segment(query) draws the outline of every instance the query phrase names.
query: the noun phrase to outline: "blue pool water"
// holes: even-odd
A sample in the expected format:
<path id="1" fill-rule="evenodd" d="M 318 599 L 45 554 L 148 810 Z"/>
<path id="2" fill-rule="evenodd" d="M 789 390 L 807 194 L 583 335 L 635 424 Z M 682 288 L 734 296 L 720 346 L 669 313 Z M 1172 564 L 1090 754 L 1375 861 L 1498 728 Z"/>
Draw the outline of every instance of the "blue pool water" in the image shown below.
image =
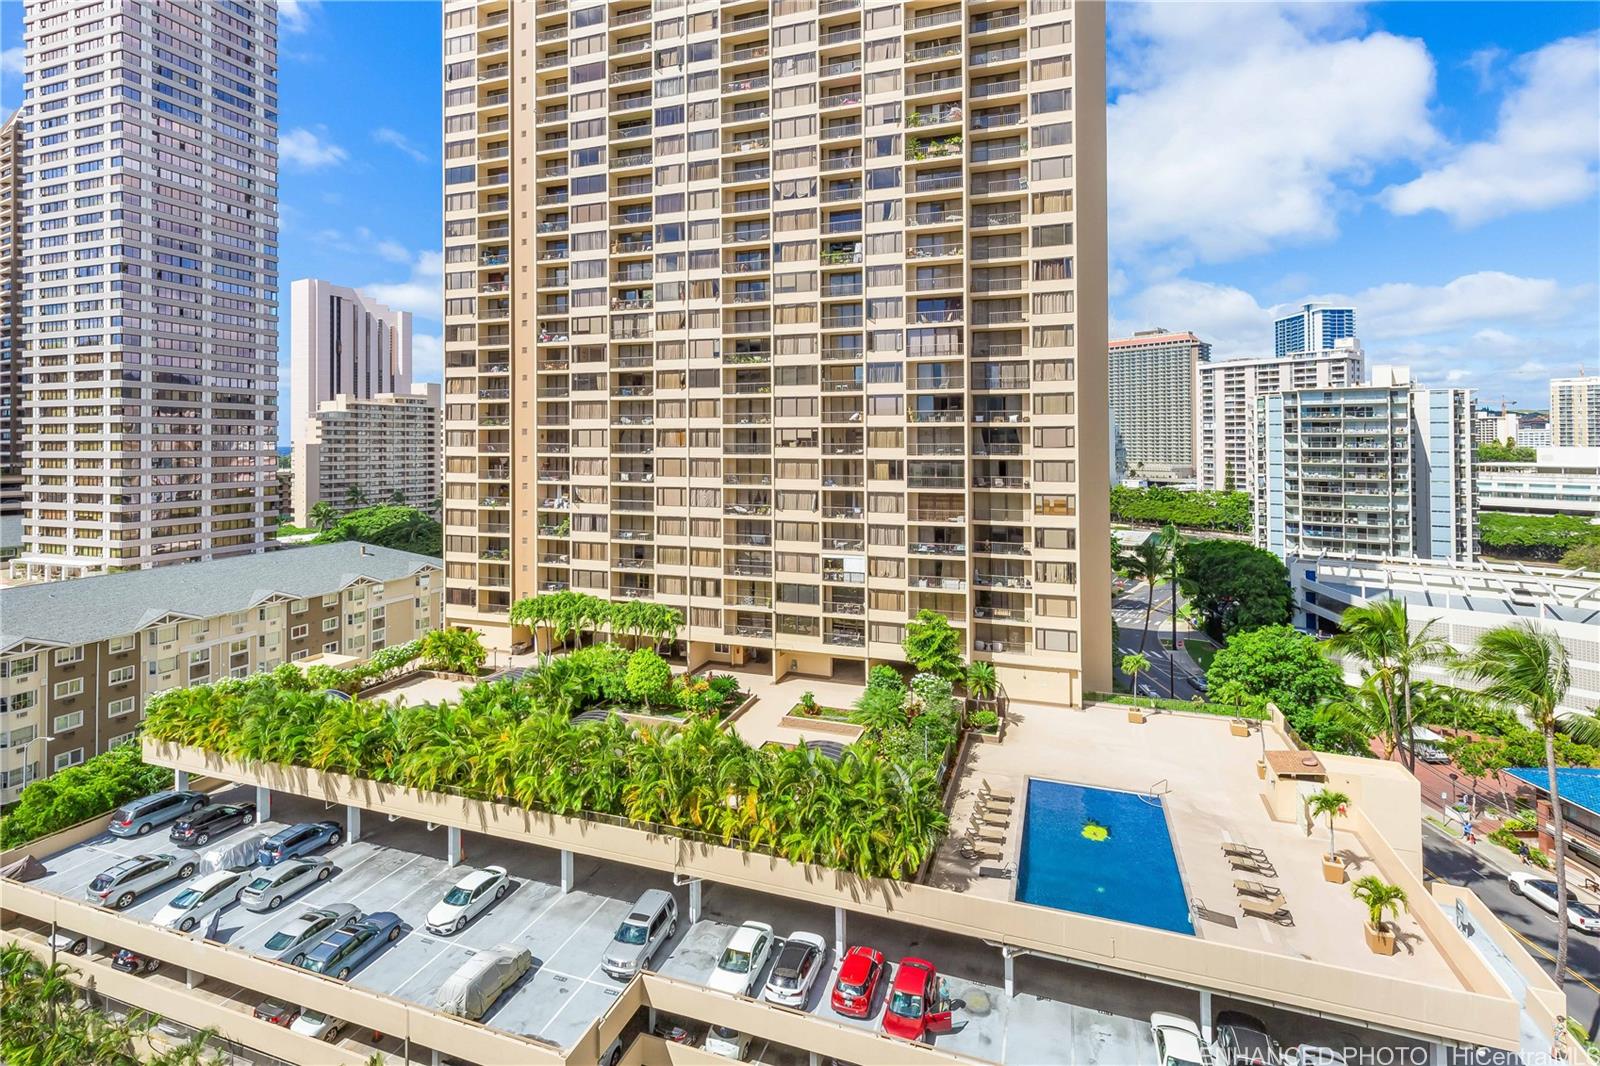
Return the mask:
<path id="1" fill-rule="evenodd" d="M 1160 799 L 1134 793 L 1031 779 L 1028 791 L 1016 898 L 1024 902 L 1193 935 L 1190 910 Z M 1106 828 L 1105 840 L 1090 840 L 1082 831 L 1090 823 Z"/>

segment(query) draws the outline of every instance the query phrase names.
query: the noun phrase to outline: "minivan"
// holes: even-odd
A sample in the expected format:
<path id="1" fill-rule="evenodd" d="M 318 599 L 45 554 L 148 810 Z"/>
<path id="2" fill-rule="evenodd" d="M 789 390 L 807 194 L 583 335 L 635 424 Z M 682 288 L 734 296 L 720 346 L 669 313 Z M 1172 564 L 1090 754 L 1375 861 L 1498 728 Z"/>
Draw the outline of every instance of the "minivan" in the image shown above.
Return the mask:
<path id="1" fill-rule="evenodd" d="M 626 980 L 638 973 L 640 969 L 648 965 L 663 944 L 675 934 L 678 915 L 675 897 L 665 890 L 651 889 L 643 893 L 618 928 L 611 943 L 606 947 L 601 963 L 603 971 L 614 978 Z"/>
<path id="2" fill-rule="evenodd" d="M 112 814 L 108 830 L 113 836 L 130 837 L 145 835 L 157 826 L 171 822 L 187 814 L 199 811 L 209 803 L 209 797 L 202 793 L 185 790 L 170 790 L 152 794 L 133 801 L 119 808 Z"/>

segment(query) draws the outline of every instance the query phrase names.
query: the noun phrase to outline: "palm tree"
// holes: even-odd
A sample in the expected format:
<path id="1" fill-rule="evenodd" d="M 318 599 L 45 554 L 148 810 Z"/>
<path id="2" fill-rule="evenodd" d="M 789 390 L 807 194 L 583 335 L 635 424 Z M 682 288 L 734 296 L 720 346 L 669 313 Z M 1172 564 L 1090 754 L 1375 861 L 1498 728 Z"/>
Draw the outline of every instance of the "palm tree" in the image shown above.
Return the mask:
<path id="1" fill-rule="evenodd" d="M 345 503 L 348 508 L 353 510 L 365 507 L 369 501 L 362 487 L 353 483 L 347 490 L 345 497 Z"/>
<path id="2" fill-rule="evenodd" d="M 1415 769 L 1415 754 L 1412 739 L 1412 677 L 1415 670 L 1429 663 L 1444 659 L 1451 653 L 1447 642 L 1431 634 L 1434 621 L 1426 622 L 1413 633 L 1409 624 L 1406 605 L 1402 600 L 1389 599 L 1347 609 L 1342 616 L 1340 631 L 1325 641 L 1324 648 L 1331 654 L 1351 654 L 1364 663 L 1363 676 L 1376 676 L 1391 717 L 1392 729 L 1408 769 Z"/>
<path id="3" fill-rule="evenodd" d="M 1325 788 L 1307 798 L 1307 808 L 1312 819 L 1321 815 L 1327 819 L 1330 845 L 1327 855 L 1331 860 L 1337 853 L 1334 830 L 1334 818 L 1350 801 L 1348 794 Z"/>
<path id="4" fill-rule="evenodd" d="M 1147 604 L 1143 631 L 1139 647 L 1142 652 L 1148 640 L 1155 591 L 1158 584 L 1166 576 L 1168 549 L 1163 539 L 1155 534 L 1149 534 L 1136 549 L 1123 555 L 1117 562 L 1129 577 L 1147 584 Z"/>
<path id="5" fill-rule="evenodd" d="M 1357 880 L 1352 886 L 1352 896 L 1367 906 L 1369 913 L 1369 923 L 1376 933 L 1383 931 L 1385 912 L 1398 916 L 1400 905 L 1407 901 L 1406 893 L 1399 886 L 1388 883 L 1373 875 L 1367 875 Z"/>
<path id="6" fill-rule="evenodd" d="M 999 684 L 993 664 L 982 660 L 970 663 L 967 668 L 966 685 L 967 691 L 981 703 L 992 699 L 998 694 Z"/>
<path id="7" fill-rule="evenodd" d="M 1122 656 L 1119 666 L 1122 672 L 1130 676 L 1135 704 L 1136 706 L 1138 697 L 1137 678 L 1140 673 L 1148 670 L 1152 667 L 1149 659 L 1141 653 L 1131 653 Z"/>
<path id="8" fill-rule="evenodd" d="M 391 493 L 388 502 L 392 505 L 403 505 L 407 502 L 403 489 L 397 487 Z"/>
<path id="9" fill-rule="evenodd" d="M 337 520 L 338 514 L 333 505 L 326 500 L 322 500 L 311 507 L 308 513 L 308 518 L 314 528 L 320 531 L 328 528 Z"/>
<path id="10" fill-rule="evenodd" d="M 1560 706 L 1570 686 L 1571 674 L 1566 650 L 1560 638 L 1528 622 L 1494 628 L 1481 636 L 1472 650 L 1459 663 L 1466 674 L 1480 683 L 1483 696 L 1516 709 L 1543 734 L 1550 800 L 1558 915 L 1567 915 L 1568 891 L 1564 821 L 1558 782 L 1555 736 L 1560 723 Z M 1557 921 L 1558 946 L 1555 977 L 1558 987 L 1564 987 L 1568 958 L 1569 922 Z"/>

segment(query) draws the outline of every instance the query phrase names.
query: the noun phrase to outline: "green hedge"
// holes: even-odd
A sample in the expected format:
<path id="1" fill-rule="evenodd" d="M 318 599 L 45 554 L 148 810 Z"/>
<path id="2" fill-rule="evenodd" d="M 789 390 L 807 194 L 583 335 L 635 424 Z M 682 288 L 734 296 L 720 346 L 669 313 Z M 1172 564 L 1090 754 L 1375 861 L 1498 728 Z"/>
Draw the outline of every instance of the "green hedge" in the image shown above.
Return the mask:
<path id="1" fill-rule="evenodd" d="M 1116 486 L 1111 489 L 1110 510 L 1113 518 L 1121 521 L 1163 525 L 1169 523 L 1184 528 L 1248 532 L 1252 518 L 1249 496 L 1243 492 L 1191 491 L 1160 487 L 1142 489 Z"/>
<path id="2" fill-rule="evenodd" d="M 1145 708 L 1221 716 L 1265 720 L 1270 716 L 1265 710 L 1256 710 L 1246 707 L 1238 708 L 1228 705 L 1140 696 L 1136 697 L 1126 694 L 1109 694 L 1089 692 L 1085 694 L 1088 700 Z"/>
<path id="3" fill-rule="evenodd" d="M 136 742 L 117 746 L 78 765 L 26 785 L 16 806 L 0 820 L 0 847 L 9 849 L 112 811 L 125 802 L 170 787 L 174 776 L 169 769 L 144 764 Z"/>
<path id="4" fill-rule="evenodd" d="M 1573 515 L 1524 515 L 1485 511 L 1479 515 L 1480 543 L 1485 553 L 1497 556 L 1543 562 L 1556 562 L 1570 549 L 1589 544 L 1600 544 L 1600 527 Z"/>

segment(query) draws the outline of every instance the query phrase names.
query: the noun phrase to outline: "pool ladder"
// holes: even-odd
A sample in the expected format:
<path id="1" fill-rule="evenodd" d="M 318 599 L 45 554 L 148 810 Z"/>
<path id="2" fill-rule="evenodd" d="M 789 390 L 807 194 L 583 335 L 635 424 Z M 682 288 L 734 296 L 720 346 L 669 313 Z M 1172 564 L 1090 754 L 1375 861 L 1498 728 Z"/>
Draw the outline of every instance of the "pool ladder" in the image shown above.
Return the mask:
<path id="1" fill-rule="evenodd" d="M 1160 806 L 1162 797 L 1170 794 L 1171 787 L 1168 779 L 1163 778 L 1154 783 L 1144 792 L 1136 793 L 1142 801 L 1153 806 Z"/>

